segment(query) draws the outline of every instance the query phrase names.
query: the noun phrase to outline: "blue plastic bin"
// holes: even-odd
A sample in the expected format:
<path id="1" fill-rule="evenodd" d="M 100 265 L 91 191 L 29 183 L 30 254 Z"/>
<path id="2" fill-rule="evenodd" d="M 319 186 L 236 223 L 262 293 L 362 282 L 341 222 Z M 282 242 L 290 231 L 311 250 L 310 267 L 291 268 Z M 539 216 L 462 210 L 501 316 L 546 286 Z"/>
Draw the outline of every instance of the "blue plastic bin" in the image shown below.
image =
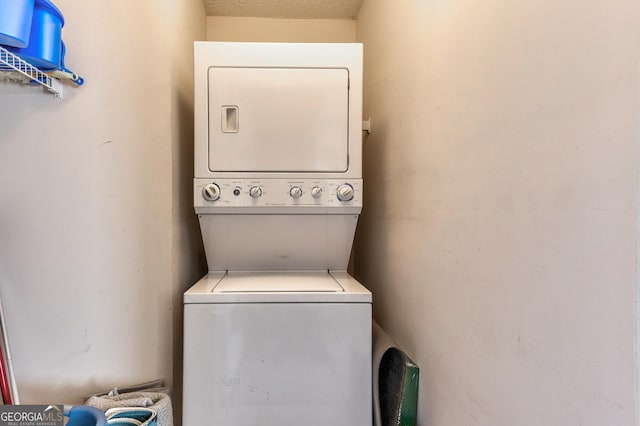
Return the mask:
<path id="1" fill-rule="evenodd" d="M 0 44 L 14 47 L 23 48 L 28 45 L 32 22 L 32 18 L 34 10 L 34 0 L 0 0 Z"/>
<path id="2" fill-rule="evenodd" d="M 68 420 L 65 426 L 106 426 L 107 423 L 105 415 L 100 409 L 88 406 L 79 405 L 75 406 L 64 406 L 64 413 Z"/>
<path id="3" fill-rule="evenodd" d="M 62 59 L 62 28 L 64 25 L 64 19 L 62 14 L 58 8 L 49 0 L 35 0 L 31 28 L 31 32 L 28 45 L 23 48 L 13 48 L 9 49 L 28 62 L 37 67 L 44 70 L 48 70 L 60 68 Z"/>

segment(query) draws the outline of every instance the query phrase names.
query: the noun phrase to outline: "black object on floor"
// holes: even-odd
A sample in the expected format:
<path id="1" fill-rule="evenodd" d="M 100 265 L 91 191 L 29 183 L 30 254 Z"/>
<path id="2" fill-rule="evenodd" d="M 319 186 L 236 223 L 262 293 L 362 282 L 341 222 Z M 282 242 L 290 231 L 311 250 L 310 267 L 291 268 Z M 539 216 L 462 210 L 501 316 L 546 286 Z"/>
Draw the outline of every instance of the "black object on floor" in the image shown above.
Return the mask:
<path id="1" fill-rule="evenodd" d="M 419 376 L 419 368 L 404 352 L 395 348 L 389 348 L 384 354 L 381 360 L 379 370 L 379 385 L 380 411 L 383 426 L 415 426 L 417 415 L 417 403 Z"/>

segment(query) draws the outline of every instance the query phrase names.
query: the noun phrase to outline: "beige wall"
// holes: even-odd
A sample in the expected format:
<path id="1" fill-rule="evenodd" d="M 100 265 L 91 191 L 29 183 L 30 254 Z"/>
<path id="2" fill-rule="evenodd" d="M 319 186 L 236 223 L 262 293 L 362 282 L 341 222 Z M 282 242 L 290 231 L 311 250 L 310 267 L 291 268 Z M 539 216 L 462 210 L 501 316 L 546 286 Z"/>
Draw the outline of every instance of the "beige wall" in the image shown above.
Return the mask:
<path id="1" fill-rule="evenodd" d="M 220 17 L 208 16 L 207 21 L 207 40 L 216 41 L 272 42 L 355 42 L 356 20 L 307 19 L 244 18 L 240 17 Z"/>
<path id="2" fill-rule="evenodd" d="M 172 236 L 172 251 L 171 255 L 172 277 L 171 299 L 172 303 L 173 325 L 172 353 L 173 357 L 172 370 L 172 381 L 174 418 L 177 425 L 181 425 L 182 411 L 182 347 L 183 311 L 182 294 L 200 278 L 206 274 L 206 264 L 198 220 L 193 208 L 193 143 L 194 139 L 193 116 L 193 99 L 194 95 L 193 80 L 193 40 L 206 40 L 206 20 L 204 8 L 201 0 L 175 0 L 171 3 L 169 11 L 173 32 L 170 37 L 172 66 L 171 71 L 172 79 L 171 102 L 172 150 L 171 154 L 172 170 L 173 217 L 171 230 Z"/>
<path id="3" fill-rule="evenodd" d="M 192 203 L 180 194 L 191 176 L 192 117 L 191 113 L 192 55 L 191 40 L 205 38 L 205 14 L 200 0 L 163 2 L 141 1 L 80 2 L 57 0 L 67 22 L 63 33 L 67 46 L 67 64 L 87 79 L 84 88 L 65 87 L 65 99 L 58 100 L 36 88 L 0 84 L 0 198 L 0 289 L 6 312 L 18 385 L 22 403 L 81 403 L 81 395 L 108 387 L 164 377 L 171 383 L 174 366 L 174 345 L 181 337 L 175 309 L 180 306 L 182 288 L 199 275 L 202 265 L 188 258 L 202 244 L 193 237 L 194 219 L 185 215 Z"/>
<path id="4" fill-rule="evenodd" d="M 365 145 L 365 206 L 357 234 L 357 277 L 373 290 L 375 316 L 421 366 L 419 425 L 460 425 L 634 425 L 634 233 L 639 105 L 640 5 L 636 0 L 619 0 L 614 7 L 599 1 L 484 1 L 459 0 L 440 2 L 365 0 L 357 21 L 357 39 L 365 45 L 365 116 L 372 117 L 373 131 Z"/>

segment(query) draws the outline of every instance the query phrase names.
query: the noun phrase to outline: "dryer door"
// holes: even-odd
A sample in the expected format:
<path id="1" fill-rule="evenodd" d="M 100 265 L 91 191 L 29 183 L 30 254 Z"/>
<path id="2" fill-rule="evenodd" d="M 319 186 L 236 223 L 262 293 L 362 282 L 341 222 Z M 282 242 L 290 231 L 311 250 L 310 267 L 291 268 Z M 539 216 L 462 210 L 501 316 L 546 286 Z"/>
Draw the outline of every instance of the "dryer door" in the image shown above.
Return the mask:
<path id="1" fill-rule="evenodd" d="M 348 168 L 348 128 L 349 76 L 347 68 L 265 68 L 237 67 L 210 67 L 208 73 L 209 137 L 209 167 L 212 172 L 345 172 Z"/>

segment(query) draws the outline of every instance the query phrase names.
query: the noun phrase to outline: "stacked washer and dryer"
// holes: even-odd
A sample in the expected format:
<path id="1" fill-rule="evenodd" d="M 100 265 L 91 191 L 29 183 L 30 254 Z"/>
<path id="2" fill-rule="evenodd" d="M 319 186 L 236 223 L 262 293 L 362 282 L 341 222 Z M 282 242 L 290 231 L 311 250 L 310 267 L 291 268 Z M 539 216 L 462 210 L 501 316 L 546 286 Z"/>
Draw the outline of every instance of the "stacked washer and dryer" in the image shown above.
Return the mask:
<path id="1" fill-rule="evenodd" d="M 362 205 L 362 44 L 300 44 L 195 42 L 195 159 L 194 206 L 199 218 L 209 272 L 184 294 L 184 345 L 183 426 L 289 426 L 368 426 L 372 425 L 371 366 L 371 293 L 346 272 L 358 218 Z"/>

